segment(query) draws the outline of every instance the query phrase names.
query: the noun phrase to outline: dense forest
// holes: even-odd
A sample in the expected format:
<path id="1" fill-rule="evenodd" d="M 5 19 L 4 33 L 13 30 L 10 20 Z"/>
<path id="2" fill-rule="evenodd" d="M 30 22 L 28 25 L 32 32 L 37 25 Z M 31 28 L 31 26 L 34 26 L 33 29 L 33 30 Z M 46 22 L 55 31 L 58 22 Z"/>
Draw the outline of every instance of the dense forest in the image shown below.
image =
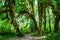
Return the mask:
<path id="1" fill-rule="evenodd" d="M 0 40 L 60 40 L 60 0 L 0 0 Z"/>

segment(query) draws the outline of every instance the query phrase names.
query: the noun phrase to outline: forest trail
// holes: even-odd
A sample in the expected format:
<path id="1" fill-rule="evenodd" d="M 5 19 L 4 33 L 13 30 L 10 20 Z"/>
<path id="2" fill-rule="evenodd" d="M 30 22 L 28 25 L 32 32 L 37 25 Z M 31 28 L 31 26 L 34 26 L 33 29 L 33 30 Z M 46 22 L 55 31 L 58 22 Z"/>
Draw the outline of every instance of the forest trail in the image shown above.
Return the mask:
<path id="1" fill-rule="evenodd" d="M 10 39 L 8 40 L 40 40 L 38 39 L 46 40 L 46 36 L 38 37 L 34 37 L 28 34 L 28 35 L 23 36 L 25 37 L 21 37 Z"/>

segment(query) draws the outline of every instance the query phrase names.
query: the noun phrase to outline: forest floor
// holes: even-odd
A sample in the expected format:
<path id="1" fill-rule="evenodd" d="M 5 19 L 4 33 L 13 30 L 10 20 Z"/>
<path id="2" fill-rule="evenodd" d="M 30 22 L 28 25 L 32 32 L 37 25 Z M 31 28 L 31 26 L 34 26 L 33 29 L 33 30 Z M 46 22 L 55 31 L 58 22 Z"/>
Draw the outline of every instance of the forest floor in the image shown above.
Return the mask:
<path id="1" fill-rule="evenodd" d="M 8 39 L 10 40 L 46 40 L 46 36 L 39 37 L 33 36 L 32 37 L 29 33 L 28 35 L 26 35 L 23 37 L 13 38 Z"/>

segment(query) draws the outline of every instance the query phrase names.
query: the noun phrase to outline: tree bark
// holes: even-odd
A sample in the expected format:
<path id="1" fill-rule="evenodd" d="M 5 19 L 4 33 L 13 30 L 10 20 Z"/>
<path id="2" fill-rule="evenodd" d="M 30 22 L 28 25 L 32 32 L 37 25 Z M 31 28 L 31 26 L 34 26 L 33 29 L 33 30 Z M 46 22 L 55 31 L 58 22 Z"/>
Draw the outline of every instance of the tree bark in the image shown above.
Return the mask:
<path id="1" fill-rule="evenodd" d="M 55 17 L 55 20 L 54 29 L 56 33 L 59 29 L 58 30 L 59 26 L 59 18 L 57 17 Z"/>
<path id="2" fill-rule="evenodd" d="M 46 9 L 44 9 L 44 31 L 46 31 Z"/>
<path id="3" fill-rule="evenodd" d="M 27 11 L 27 12 L 29 16 L 30 18 L 31 16 L 31 18 L 34 22 L 36 31 L 38 31 L 39 30 L 37 26 L 37 23 L 34 16 L 34 9 L 32 9 L 33 11 L 30 10 L 30 4 L 28 0 L 26 0 L 27 4 L 28 5 L 26 5 L 28 10 Z"/>
<path id="4" fill-rule="evenodd" d="M 31 6 L 32 4 L 32 11 L 34 16 L 35 16 L 34 13 L 34 0 L 33 0 Z"/>
<path id="5" fill-rule="evenodd" d="M 49 22 L 49 27 L 51 33 L 51 25 L 50 14 L 49 10 L 48 10 Z"/>
<path id="6" fill-rule="evenodd" d="M 12 4 L 11 4 L 11 0 L 8 0 L 8 2 L 10 13 L 11 19 L 14 27 L 17 33 L 17 36 L 22 36 L 22 34 L 20 30 L 19 31 L 19 27 L 16 21 L 13 8 L 15 7 L 11 5 L 14 5 Z"/>
<path id="7" fill-rule="evenodd" d="M 55 19 L 54 30 L 56 33 L 59 29 L 58 30 L 59 27 L 59 14 L 58 14 L 56 9 L 54 9 L 54 6 L 52 10 L 54 15 L 55 15 Z"/>
<path id="8" fill-rule="evenodd" d="M 39 28 L 39 34 L 38 32 L 39 36 L 42 36 L 42 29 L 41 31 L 42 23 L 42 18 L 41 7 L 40 1 L 38 1 L 38 10 L 39 22 L 39 26 L 40 30 Z"/>

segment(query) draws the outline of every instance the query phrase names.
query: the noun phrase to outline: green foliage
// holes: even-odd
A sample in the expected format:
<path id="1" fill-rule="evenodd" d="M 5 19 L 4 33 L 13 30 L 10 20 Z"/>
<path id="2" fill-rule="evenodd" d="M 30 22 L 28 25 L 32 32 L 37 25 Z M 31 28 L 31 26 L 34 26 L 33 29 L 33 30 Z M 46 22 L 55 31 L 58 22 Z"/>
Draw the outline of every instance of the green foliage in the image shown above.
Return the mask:
<path id="1" fill-rule="evenodd" d="M 4 19 L 6 20 L 0 20 L 0 33 L 11 32 L 15 32 L 14 28 L 11 23 L 11 20 Z M 7 23 L 7 21 L 8 21 L 8 22 Z"/>
<path id="2" fill-rule="evenodd" d="M 8 23 L 7 20 L 0 20 L 0 40 L 4 40 L 7 39 L 15 37 L 14 38 L 17 36 L 15 32 L 14 28 L 9 19 Z"/>
<path id="3" fill-rule="evenodd" d="M 60 32 L 54 33 L 56 32 L 53 32 L 49 34 L 46 39 L 49 40 L 60 40 Z"/>
<path id="4" fill-rule="evenodd" d="M 40 0 L 40 3 L 45 3 L 47 1 L 45 0 Z"/>
<path id="5" fill-rule="evenodd" d="M 10 38 L 16 38 L 16 34 L 14 33 L 7 33 L 5 34 L 1 34 L 0 36 L 0 40 L 8 40 Z"/>
<path id="6" fill-rule="evenodd" d="M 60 0 L 56 0 L 57 3 L 60 3 Z"/>
<path id="7" fill-rule="evenodd" d="M 1 16 L 0 14 L 0 19 L 5 17 L 6 15 L 7 14 L 2 14 Z"/>
<path id="8" fill-rule="evenodd" d="M 15 10 L 15 11 L 19 12 L 23 11 L 27 9 L 26 6 L 26 2 L 22 1 L 18 2 L 20 3 L 16 3 Z"/>
<path id="9" fill-rule="evenodd" d="M 31 33 L 32 36 L 36 36 L 37 35 L 37 31 L 35 31 L 35 26 L 34 26 L 34 23 L 33 20 L 30 17 L 29 18 L 27 14 L 24 14 L 24 15 L 20 15 L 20 13 L 22 13 L 23 14 L 23 11 L 26 11 L 27 10 L 27 7 L 26 7 L 27 3 L 26 3 L 26 0 L 15 0 L 15 7 L 14 7 L 14 12 L 15 14 L 14 15 L 15 15 L 16 21 L 18 20 L 18 17 L 20 15 L 20 17 L 22 17 L 21 21 L 24 21 L 22 23 L 20 22 L 19 28 L 20 30 L 23 34 L 28 34 Z M 3 13 L 2 15 L 0 15 L 0 34 L 1 36 L 0 36 L 0 39 L 3 39 L 3 38 L 8 38 L 12 36 L 16 37 L 16 34 L 17 34 L 13 26 L 13 24 L 11 24 L 11 17 L 10 17 L 10 14 L 8 13 L 8 17 L 9 19 L 6 18 L 6 19 L 2 20 L 2 18 L 5 18 L 6 17 L 6 13 Z M 47 36 L 47 40 L 60 40 L 60 35 L 59 32 L 58 33 L 55 33 L 55 32 L 54 33 L 50 33 L 50 29 L 49 29 L 49 22 L 48 22 L 49 20 L 48 19 L 49 19 L 49 17 L 48 17 L 48 10 L 50 10 L 50 19 L 51 19 L 51 30 L 52 30 L 52 32 L 54 31 L 54 16 L 52 12 L 52 8 L 49 6 L 46 7 L 47 10 L 46 10 L 46 22 L 47 22 L 46 24 L 46 30 L 48 32 L 44 33 L 44 24 L 42 24 L 42 28 L 41 27 L 43 33 L 45 34 L 48 34 L 48 36 Z M 39 2 L 42 3 L 42 5 L 44 4 L 45 5 L 47 2 L 50 2 L 52 6 L 54 6 L 54 8 L 56 11 L 59 12 L 60 15 L 60 9 L 59 8 L 60 8 L 60 4 L 59 3 L 60 3 L 60 0 L 41 0 Z M 36 21 L 39 19 L 37 18 L 37 13 L 38 13 L 38 5 L 37 4 L 35 5 L 35 4 L 33 5 L 34 6 L 34 14 L 37 20 Z M 6 4 L 3 5 L 3 4 L 0 3 L 0 11 L 2 11 L 2 10 L 6 10 L 6 7 L 8 7 L 8 6 L 6 6 Z M 28 0 L 31 4 L 30 5 L 32 5 L 35 2 L 35 0 Z M 6 1 L 6 3 L 9 3 L 5 0 Z M 4 0 L 3 3 L 4 3 Z M 19 12 L 21 12 L 19 13 Z M 38 22 L 38 23 L 40 23 Z M 12 1 L 12 0 L 11 0 Z M 32 6 L 31 6 L 32 7 Z M 44 9 L 45 9 L 45 8 Z M 29 14 L 30 15 L 30 14 Z M 23 19 L 23 20 L 22 20 Z M 18 22 L 17 22 L 18 23 Z M 28 24 L 27 23 L 28 23 Z M 27 24 L 27 25 L 26 25 Z M 11 34 L 12 33 L 12 34 Z M 13 34 L 14 33 L 14 34 Z"/>

